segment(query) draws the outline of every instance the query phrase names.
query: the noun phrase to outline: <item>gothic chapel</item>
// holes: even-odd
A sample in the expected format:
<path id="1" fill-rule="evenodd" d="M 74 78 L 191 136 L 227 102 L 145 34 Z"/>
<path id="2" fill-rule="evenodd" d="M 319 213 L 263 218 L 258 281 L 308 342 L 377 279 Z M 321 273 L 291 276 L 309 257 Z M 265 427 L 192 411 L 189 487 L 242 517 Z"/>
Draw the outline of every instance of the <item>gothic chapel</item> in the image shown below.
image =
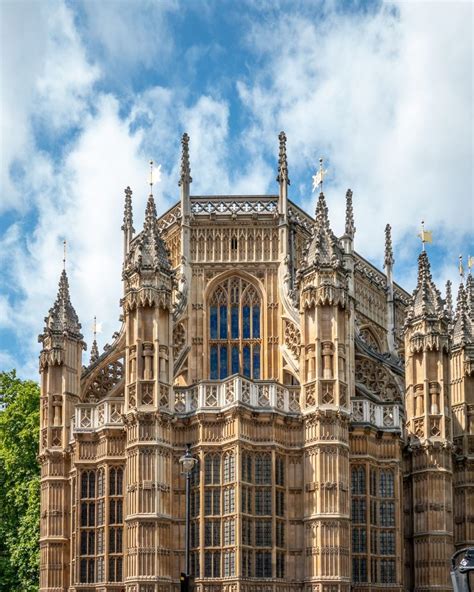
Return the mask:
<path id="1" fill-rule="evenodd" d="M 197 462 L 190 483 L 190 568 L 197 592 L 421 592 L 449 590 L 449 558 L 454 551 L 474 542 L 474 282 L 471 274 L 460 287 L 455 308 L 448 285 L 444 301 L 432 280 L 428 255 L 424 250 L 418 258 L 418 282 L 412 297 L 392 280 L 394 262 L 389 224 L 385 229 L 385 258 L 382 272 L 353 250 L 355 230 L 351 191 L 347 190 L 345 232 L 340 238 L 332 232 L 324 193 L 319 194 L 314 219 L 290 200 L 285 133 L 279 134 L 278 194 L 249 196 L 192 196 L 188 136 L 183 134 L 178 203 L 158 218 L 152 194 L 148 199 L 143 230 L 134 233 L 131 189 L 125 189 L 122 327 L 101 355 L 94 340 L 89 365 L 83 366 L 84 339 L 70 296 L 66 271 L 61 274 L 58 294 L 40 335 L 41 411 L 40 451 L 41 473 L 40 592 L 178 592 L 185 551 L 185 480 L 179 460 L 188 445 Z"/>

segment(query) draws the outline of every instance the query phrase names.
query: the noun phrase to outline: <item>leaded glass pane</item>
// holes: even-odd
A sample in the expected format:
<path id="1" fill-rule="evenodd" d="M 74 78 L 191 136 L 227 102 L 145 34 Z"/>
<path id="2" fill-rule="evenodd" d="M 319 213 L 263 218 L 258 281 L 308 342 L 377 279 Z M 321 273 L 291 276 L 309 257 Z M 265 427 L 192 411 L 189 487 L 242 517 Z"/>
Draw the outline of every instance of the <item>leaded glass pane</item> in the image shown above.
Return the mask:
<path id="1" fill-rule="evenodd" d="M 259 338 L 260 336 L 260 307 L 258 306 L 253 306 L 252 311 L 252 337 L 255 338 Z"/>
<path id="2" fill-rule="evenodd" d="M 246 345 L 243 349 L 243 375 L 246 377 L 250 377 L 250 346 Z"/>
<path id="3" fill-rule="evenodd" d="M 227 357 L 227 346 L 221 346 L 220 351 L 220 379 L 224 379 L 228 376 Z"/>
<path id="4" fill-rule="evenodd" d="M 239 310 L 237 306 L 232 306 L 231 309 L 231 338 L 234 339 L 238 339 L 239 335 Z"/>
<path id="5" fill-rule="evenodd" d="M 218 334 L 217 324 L 217 307 L 215 306 L 211 306 L 210 309 L 210 335 L 211 339 L 216 339 Z"/>
<path id="6" fill-rule="evenodd" d="M 256 379 L 260 379 L 260 347 L 259 345 L 255 345 L 253 349 L 253 378 Z"/>
<path id="7" fill-rule="evenodd" d="M 211 346 L 210 355 L 210 378 L 213 379 L 217 379 L 218 377 L 218 362 L 217 347 L 218 346 L 215 345 Z"/>
<path id="8" fill-rule="evenodd" d="M 251 335 L 250 334 L 250 307 L 248 306 L 244 306 L 242 307 L 243 317 L 243 338 L 245 339 L 249 339 Z"/>
<path id="9" fill-rule="evenodd" d="M 221 339 L 226 339 L 227 337 L 227 306 L 220 305 L 220 326 L 219 335 Z"/>
<path id="10" fill-rule="evenodd" d="M 232 374 L 236 374 L 239 373 L 239 350 L 237 346 L 233 346 L 232 349 L 232 355 L 231 353 L 232 358 L 231 362 L 232 366 Z"/>

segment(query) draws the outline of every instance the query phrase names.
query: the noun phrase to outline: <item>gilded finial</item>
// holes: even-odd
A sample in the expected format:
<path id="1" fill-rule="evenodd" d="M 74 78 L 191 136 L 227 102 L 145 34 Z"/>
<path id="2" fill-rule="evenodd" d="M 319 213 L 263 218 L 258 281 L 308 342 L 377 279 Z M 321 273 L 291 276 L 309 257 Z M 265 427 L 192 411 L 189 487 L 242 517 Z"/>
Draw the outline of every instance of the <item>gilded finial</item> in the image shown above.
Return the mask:
<path id="1" fill-rule="evenodd" d="M 471 269 L 474 264 L 474 257 L 470 255 L 469 254 L 467 258 L 468 274 L 471 275 Z"/>
<path id="2" fill-rule="evenodd" d="M 184 133 L 182 137 L 181 143 L 182 147 L 181 160 L 181 164 L 180 179 L 177 186 L 181 186 L 185 184 L 189 184 L 193 181 L 190 172 L 189 147 L 189 137 L 187 133 Z"/>
<path id="3" fill-rule="evenodd" d="M 356 229 L 354 221 L 353 207 L 352 198 L 353 193 L 349 188 L 346 193 L 346 204 L 345 227 L 345 234 L 353 238 L 355 233 Z"/>
<path id="4" fill-rule="evenodd" d="M 391 225 L 387 224 L 385 228 L 385 249 L 384 264 L 384 268 L 391 266 L 393 266 L 394 262 L 392 242 L 391 231 Z"/>
<path id="5" fill-rule="evenodd" d="M 290 186 L 290 180 L 288 176 L 288 165 L 287 161 L 286 140 L 287 140 L 285 132 L 281 131 L 278 137 L 279 139 L 279 151 L 278 170 L 278 174 L 276 179 L 279 184 L 285 182 Z"/>

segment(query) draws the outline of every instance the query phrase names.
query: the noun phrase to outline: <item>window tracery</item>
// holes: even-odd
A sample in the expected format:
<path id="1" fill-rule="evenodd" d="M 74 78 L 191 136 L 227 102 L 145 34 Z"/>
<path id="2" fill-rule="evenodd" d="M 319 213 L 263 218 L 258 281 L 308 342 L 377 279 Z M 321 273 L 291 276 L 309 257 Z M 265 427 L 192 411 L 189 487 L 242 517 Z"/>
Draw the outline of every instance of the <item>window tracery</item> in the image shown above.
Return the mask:
<path id="1" fill-rule="evenodd" d="M 223 379 L 230 375 L 238 373 L 250 378 L 259 379 L 261 374 L 261 300 L 254 286 L 240 277 L 234 276 L 217 286 L 209 300 L 209 323 L 210 379 Z"/>
<path id="2" fill-rule="evenodd" d="M 393 377 L 386 368 L 365 357 L 356 357 L 355 377 L 356 381 L 364 385 L 365 387 L 385 401 L 389 401 L 400 400 L 400 392 L 396 383 Z"/>

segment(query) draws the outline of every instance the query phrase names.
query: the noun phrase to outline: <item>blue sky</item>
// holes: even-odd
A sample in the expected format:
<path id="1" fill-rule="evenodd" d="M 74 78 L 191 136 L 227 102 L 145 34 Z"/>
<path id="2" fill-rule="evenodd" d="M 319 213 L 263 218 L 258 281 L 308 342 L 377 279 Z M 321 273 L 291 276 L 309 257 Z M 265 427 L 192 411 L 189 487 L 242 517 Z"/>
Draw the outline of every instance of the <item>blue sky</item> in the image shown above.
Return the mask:
<path id="1" fill-rule="evenodd" d="M 409 291 L 414 287 L 419 242 L 416 237 L 422 217 L 433 232 L 434 244 L 429 247 L 435 279 L 441 289 L 448 278 L 456 282 L 458 254 L 473 254 L 473 90 L 472 3 L 358 2 L 193 1 L 9 2 L 0 3 L 1 47 L 0 300 L 0 370 L 16 367 L 22 376 L 36 377 L 42 319 L 54 301 L 62 260 L 62 240 L 68 238 L 68 268 L 72 298 L 90 345 L 93 315 L 102 323 L 101 346 L 118 327 L 122 247 L 121 226 L 124 187 L 130 185 L 134 192 L 135 228 L 141 227 L 147 192 L 148 160 L 161 164 L 162 178 L 154 188 L 159 211 L 164 211 L 178 199 L 179 140 L 184 130 L 189 133 L 194 194 L 274 193 L 279 130 L 287 132 L 291 198 L 312 213 L 316 204 L 310 181 L 320 156 L 324 156 L 329 173 L 325 189 L 334 231 L 342 232 L 345 190 L 353 189 L 356 224 L 356 250 L 381 268 L 385 223 L 392 223 L 395 249 L 395 279 Z"/>

